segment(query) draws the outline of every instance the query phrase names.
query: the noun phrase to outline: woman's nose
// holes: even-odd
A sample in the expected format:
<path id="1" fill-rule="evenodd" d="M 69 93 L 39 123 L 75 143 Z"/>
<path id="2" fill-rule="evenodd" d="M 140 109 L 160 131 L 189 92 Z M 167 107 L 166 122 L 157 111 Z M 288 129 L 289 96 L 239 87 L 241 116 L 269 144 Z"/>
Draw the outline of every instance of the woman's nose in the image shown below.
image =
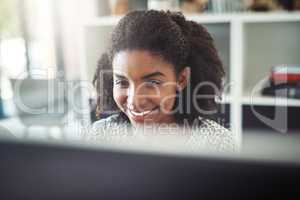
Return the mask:
<path id="1" fill-rule="evenodd" d="M 147 91 L 140 86 L 134 86 L 129 88 L 128 93 L 127 102 L 129 109 L 138 111 L 142 111 L 146 107 L 148 95 L 147 96 Z"/>

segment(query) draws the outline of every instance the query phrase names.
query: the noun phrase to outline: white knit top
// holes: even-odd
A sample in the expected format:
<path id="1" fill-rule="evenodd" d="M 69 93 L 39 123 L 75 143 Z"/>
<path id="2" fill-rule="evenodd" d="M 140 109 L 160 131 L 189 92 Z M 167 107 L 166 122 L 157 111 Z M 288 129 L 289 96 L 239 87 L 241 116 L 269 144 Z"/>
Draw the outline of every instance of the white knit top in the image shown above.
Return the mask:
<path id="1" fill-rule="evenodd" d="M 147 139 L 147 136 L 161 136 L 165 138 L 176 135 L 183 136 L 185 137 L 182 137 L 187 148 L 198 151 L 199 150 L 209 150 L 223 152 L 238 152 L 238 146 L 234 134 L 230 131 L 212 120 L 200 118 L 200 116 L 198 120 L 202 122 L 198 126 L 196 122 L 191 125 L 185 126 L 180 126 L 175 124 L 158 126 L 145 126 L 141 129 L 135 127 L 131 127 L 129 123 L 121 123 L 117 115 L 112 115 L 110 117 L 96 121 L 93 125 L 92 130 L 88 134 L 88 140 L 100 141 L 119 142 L 123 140 L 140 139 L 144 140 Z"/>

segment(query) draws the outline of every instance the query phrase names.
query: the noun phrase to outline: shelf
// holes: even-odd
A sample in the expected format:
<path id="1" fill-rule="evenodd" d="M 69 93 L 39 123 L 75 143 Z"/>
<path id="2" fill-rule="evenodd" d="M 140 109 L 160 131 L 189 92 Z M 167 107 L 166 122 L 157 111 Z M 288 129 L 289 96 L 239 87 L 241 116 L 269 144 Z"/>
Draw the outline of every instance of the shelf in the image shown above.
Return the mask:
<path id="1" fill-rule="evenodd" d="M 228 94 L 223 94 L 221 97 L 221 99 L 216 99 L 216 102 L 222 104 L 228 104 L 232 103 L 232 97 Z"/>
<path id="2" fill-rule="evenodd" d="M 243 134 L 250 135 L 272 135 L 270 134 L 274 135 L 275 134 L 279 136 L 281 135 L 282 136 L 286 136 L 286 134 L 293 135 L 298 135 L 298 130 L 291 130 L 290 132 L 290 130 L 285 133 L 281 133 L 277 131 L 270 129 L 265 130 L 263 129 L 254 129 L 256 128 L 250 129 L 248 128 L 243 130 Z"/>
<path id="3" fill-rule="evenodd" d="M 300 104 L 300 99 L 275 98 L 261 95 L 261 89 L 267 85 L 270 72 L 272 66 L 283 64 L 295 65 L 300 63 L 300 58 L 299 54 L 300 50 L 300 12 L 281 12 L 260 13 L 254 12 L 223 14 L 184 14 L 187 19 L 203 24 L 212 36 L 214 40 L 226 72 L 225 83 L 229 87 L 225 87 L 221 100 L 217 100 L 218 103 L 225 104 L 228 121 L 232 130 L 236 131 L 236 137 L 237 141 L 242 141 L 242 133 L 249 131 L 243 123 L 243 119 L 250 123 L 250 128 L 257 128 L 256 125 L 251 125 L 251 118 L 243 111 L 248 109 L 249 113 L 253 115 L 253 119 L 259 120 L 252 112 L 253 105 L 256 110 L 261 110 L 268 115 L 271 114 L 276 106 L 281 107 L 288 107 L 290 115 L 289 124 L 294 130 L 299 129 L 299 122 L 294 122 L 299 114 Z M 105 16 L 95 18 L 83 24 L 83 28 L 84 58 L 83 67 L 88 73 L 91 80 L 99 55 L 107 49 L 109 36 L 114 27 L 123 16 Z M 260 128 L 258 132 L 263 131 Z"/>
<path id="4" fill-rule="evenodd" d="M 249 23 L 244 25 L 243 30 L 244 43 L 243 44 L 244 56 L 242 65 L 243 67 L 243 91 L 250 91 L 256 88 L 263 88 L 269 85 L 268 81 L 272 67 L 280 65 L 300 65 L 300 58 L 299 54 L 300 50 L 300 20 L 297 21 L 289 22 L 259 23 Z"/>
<path id="5" fill-rule="evenodd" d="M 300 12 L 286 12 L 283 11 L 279 12 L 262 13 L 250 12 L 243 13 L 221 14 L 185 14 L 185 15 L 187 19 L 196 21 L 202 23 L 209 23 L 207 24 L 216 23 L 229 23 L 233 21 L 238 21 L 250 23 L 271 22 L 278 22 L 295 21 L 299 21 L 300 19 Z M 86 26 L 115 26 L 122 17 L 123 16 L 106 16 L 102 17 L 98 17 L 89 21 L 84 25 Z"/>
<path id="6" fill-rule="evenodd" d="M 271 106 L 289 106 L 294 107 L 292 106 L 299 107 L 300 107 L 300 99 L 295 99 L 279 97 L 275 98 L 274 97 L 262 96 L 255 96 L 247 95 L 242 98 L 242 103 L 245 105 L 252 105 Z"/>
<path id="7" fill-rule="evenodd" d="M 121 16 L 114 17 L 102 17 L 89 22 L 83 29 L 83 40 L 84 46 L 83 48 L 85 53 L 87 67 L 84 67 L 87 74 L 88 80 L 92 80 L 95 69 L 96 64 L 99 57 L 103 52 L 105 52 L 109 44 L 110 33 L 113 31 L 114 26 L 112 26 L 113 23 L 117 23 L 118 20 L 120 20 Z M 205 24 L 205 26 L 211 34 L 214 39 L 216 47 L 219 51 L 219 56 L 222 61 L 226 75 L 225 80 L 229 81 L 230 79 L 230 27 L 230 23 L 219 23 L 217 24 Z"/>
<path id="8" fill-rule="evenodd" d="M 294 13 L 286 12 L 283 11 L 281 12 L 259 13 L 255 12 L 238 13 L 226 14 L 202 14 L 186 15 L 188 19 L 203 23 L 223 23 L 235 21 L 247 22 L 251 23 L 251 22 L 255 23 L 260 22 L 276 22 L 295 21 L 299 21 L 300 17 L 300 12 L 292 12 Z"/>
<path id="9" fill-rule="evenodd" d="M 228 95 L 222 95 L 222 99 L 221 100 L 217 100 L 218 103 L 227 104 L 236 103 L 234 102 L 239 102 L 243 105 L 263 106 L 281 106 L 296 107 L 300 107 L 300 99 L 285 98 L 281 97 L 273 98 L 275 97 L 261 96 L 254 96 L 248 95 L 244 96 L 240 99 L 233 98 L 232 96 Z"/>

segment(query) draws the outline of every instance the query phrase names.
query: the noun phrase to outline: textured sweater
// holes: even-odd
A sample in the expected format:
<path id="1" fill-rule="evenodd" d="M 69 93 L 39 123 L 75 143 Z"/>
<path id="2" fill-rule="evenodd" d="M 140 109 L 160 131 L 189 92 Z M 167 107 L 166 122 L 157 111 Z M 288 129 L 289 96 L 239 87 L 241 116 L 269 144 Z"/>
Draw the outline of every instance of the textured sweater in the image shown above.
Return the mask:
<path id="1" fill-rule="evenodd" d="M 190 125 L 187 124 L 183 126 L 180 126 L 176 124 L 150 126 L 152 125 L 145 125 L 141 128 L 132 127 L 127 121 L 125 121 L 117 115 L 113 115 L 95 122 L 91 131 L 88 136 L 89 140 L 100 141 L 118 142 L 123 141 L 128 141 L 132 139 L 146 140 L 148 136 L 161 136 L 161 138 L 166 138 L 169 136 L 183 136 L 184 144 L 191 150 L 205 150 L 223 152 L 237 152 L 238 150 L 237 140 L 234 134 L 230 131 L 212 120 L 206 119 L 199 117 L 195 122 Z"/>

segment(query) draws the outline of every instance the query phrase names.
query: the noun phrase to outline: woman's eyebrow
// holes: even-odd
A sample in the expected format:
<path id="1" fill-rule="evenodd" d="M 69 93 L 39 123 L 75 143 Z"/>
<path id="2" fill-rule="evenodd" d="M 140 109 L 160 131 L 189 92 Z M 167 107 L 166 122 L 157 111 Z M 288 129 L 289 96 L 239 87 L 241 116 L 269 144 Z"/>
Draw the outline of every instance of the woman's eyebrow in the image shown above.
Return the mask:
<path id="1" fill-rule="evenodd" d="M 164 76 L 165 78 L 165 75 L 163 73 L 159 72 L 154 72 L 143 76 L 142 79 L 146 79 L 156 76 Z"/>

